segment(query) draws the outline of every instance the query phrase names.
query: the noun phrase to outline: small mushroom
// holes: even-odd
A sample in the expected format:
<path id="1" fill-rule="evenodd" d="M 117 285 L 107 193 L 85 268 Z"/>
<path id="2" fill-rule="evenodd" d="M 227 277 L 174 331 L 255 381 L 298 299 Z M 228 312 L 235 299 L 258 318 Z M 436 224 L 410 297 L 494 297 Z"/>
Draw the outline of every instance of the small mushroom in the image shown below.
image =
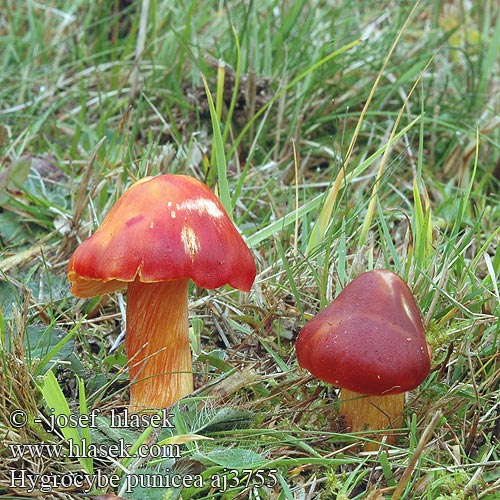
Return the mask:
<path id="1" fill-rule="evenodd" d="M 188 283 L 191 278 L 197 286 L 212 289 L 228 284 L 243 291 L 249 291 L 255 278 L 256 270 L 253 256 L 217 198 L 205 184 L 189 176 L 168 174 L 141 179 L 126 191 L 111 209 L 96 232 L 76 249 L 69 262 L 68 275 L 73 295 L 83 298 L 111 293 L 127 286 L 126 345 L 131 383 L 130 406 L 133 411 L 165 408 L 193 391 L 192 364 L 188 333 Z"/>
<path id="2" fill-rule="evenodd" d="M 401 427 L 404 402 L 404 393 L 420 385 L 430 371 L 430 355 L 420 314 L 414 298 L 406 283 L 396 274 L 387 270 L 374 270 L 362 274 L 347 285 L 331 304 L 319 313 L 305 325 L 299 333 L 296 343 L 296 352 L 299 364 L 317 378 L 341 388 L 339 399 L 339 407 L 346 426 L 353 432 Z M 388 443 L 395 443 L 397 437 L 393 434 L 386 437 Z M 375 450 L 377 445 L 366 444 L 365 450 Z"/>

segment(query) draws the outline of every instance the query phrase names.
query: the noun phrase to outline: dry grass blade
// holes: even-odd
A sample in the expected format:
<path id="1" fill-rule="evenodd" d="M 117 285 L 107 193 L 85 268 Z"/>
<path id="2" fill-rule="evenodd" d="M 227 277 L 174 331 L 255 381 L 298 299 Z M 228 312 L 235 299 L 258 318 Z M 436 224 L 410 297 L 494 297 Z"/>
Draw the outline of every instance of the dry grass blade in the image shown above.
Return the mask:
<path id="1" fill-rule="evenodd" d="M 357 140 L 366 115 L 370 107 L 373 98 L 390 60 L 403 35 L 419 5 L 421 1 L 417 0 L 398 33 L 392 45 L 385 58 L 382 66 L 376 77 L 370 92 L 363 107 L 355 128 L 342 165 L 325 199 L 324 205 L 314 226 L 309 239 L 306 255 L 310 254 L 323 240 L 327 228 L 330 221 L 337 197 L 344 180 L 349 167 L 351 157 L 354 151 Z"/>
<path id="2" fill-rule="evenodd" d="M 92 2 L 13 2 L 0 15 L 2 62 L 0 98 L 0 352 L 0 497 L 76 500 L 86 495 L 83 488 L 43 492 L 9 484 L 12 471 L 73 477 L 84 469 L 108 478 L 117 473 L 121 483 L 89 492 L 96 499 L 162 500 L 172 498 L 374 499 L 494 498 L 498 489 L 499 381 L 500 172 L 499 61 L 500 22 L 492 1 L 337 1 L 185 2 L 180 0 Z M 108 214 L 118 194 L 136 179 L 168 173 L 192 175 L 219 191 L 254 254 L 259 273 L 250 294 L 224 288 L 209 292 L 190 285 L 189 336 L 194 351 L 194 391 L 172 408 L 171 426 L 159 430 L 158 442 L 131 425 L 113 426 L 113 413 L 123 413 L 130 399 L 130 371 L 123 343 L 125 297 L 77 299 L 71 295 L 66 273 L 68 253 Z M 391 269 L 408 279 L 423 316 L 433 354 L 431 372 L 420 388 L 408 394 L 400 440 L 374 453 L 359 452 L 359 434 L 347 432 L 336 388 L 322 383 L 299 368 L 294 345 L 300 329 L 356 276 L 368 269 Z M 65 425 L 49 427 L 58 407 L 58 415 L 82 416 L 99 410 L 96 426 L 73 429 L 89 445 L 146 444 L 145 456 L 115 456 L 109 448 L 82 468 L 82 457 L 66 456 L 73 438 Z M 167 469 L 181 476 L 199 472 L 204 482 L 200 487 L 124 489 L 127 470 L 137 479 L 167 478 Z M 62 457 L 34 456 L 12 456 L 10 444 L 62 446 Z M 153 445 L 181 442 L 180 457 L 153 457 Z M 29 424 L 18 428 L 8 420 L 16 408 L 28 414 Z M 193 434 L 213 438 L 189 441 Z M 430 419 L 437 411 L 444 415 L 440 421 Z M 227 472 L 246 470 L 235 478 Z"/>
<path id="3" fill-rule="evenodd" d="M 144 51 L 146 38 L 148 17 L 149 16 L 150 2 L 149 0 L 142 0 L 141 5 L 141 10 L 138 34 L 137 37 L 134 65 L 131 72 L 130 79 L 130 87 L 131 85 L 130 94 L 131 100 L 134 100 L 138 95 L 140 91 L 140 84 L 139 77 L 140 73 L 139 68 L 143 55 Z"/>
<path id="4" fill-rule="evenodd" d="M 387 164 L 389 156 L 393 148 L 393 146 L 386 148 L 379 163 L 379 166 L 376 177 L 373 184 L 372 192 L 368 206 L 366 215 L 364 219 L 359 238 L 359 245 L 362 246 L 365 244 L 372 221 L 377 199 L 377 192 L 380 186 L 385 168 Z M 421 83 L 422 75 L 426 72 L 433 60 L 433 58 L 431 58 L 422 71 L 405 98 L 405 100 L 393 124 L 387 143 L 391 144 L 401 121 L 404 112 L 417 86 Z"/>
<path id="5" fill-rule="evenodd" d="M 0 281 L 5 274 L 19 266 L 23 266 L 24 265 L 33 259 L 38 256 L 43 256 L 44 252 L 44 247 L 40 246 L 34 246 L 34 247 L 27 249 L 15 254 L 0 261 Z"/>
<path id="6" fill-rule="evenodd" d="M 2 444 L 0 451 L 0 487 L 9 488 L 12 482 L 12 471 L 31 471 L 35 473 L 39 473 L 47 468 L 46 459 L 27 455 L 19 458 L 9 451 L 9 444 L 14 446 L 24 443 L 35 443 L 43 441 L 41 434 L 43 431 L 40 426 L 33 422 L 34 415 L 38 415 L 38 407 L 33 379 L 28 367 L 24 350 L 25 328 L 27 322 L 29 294 L 27 291 L 22 311 L 16 311 L 15 328 L 9 334 L 10 349 L 0 351 L 0 437 Z M 21 488 L 18 493 L 21 495 L 26 492 Z"/>
<path id="7" fill-rule="evenodd" d="M 96 186 L 92 186 L 89 190 L 89 185 L 98 151 L 100 147 L 105 143 L 106 139 L 104 136 L 96 145 L 86 166 L 80 183 L 79 184 L 73 211 L 72 227 L 76 234 L 80 225 L 80 222 L 84 214 L 88 207 L 89 202 L 93 195 L 93 192 Z"/>
<path id="8" fill-rule="evenodd" d="M 418 462 L 418 461 L 428 442 L 431 438 L 435 428 L 442 416 L 441 411 L 437 411 L 433 416 L 431 420 L 424 430 L 421 436 L 409 462 L 392 496 L 392 500 L 399 500 L 405 489 Z"/>

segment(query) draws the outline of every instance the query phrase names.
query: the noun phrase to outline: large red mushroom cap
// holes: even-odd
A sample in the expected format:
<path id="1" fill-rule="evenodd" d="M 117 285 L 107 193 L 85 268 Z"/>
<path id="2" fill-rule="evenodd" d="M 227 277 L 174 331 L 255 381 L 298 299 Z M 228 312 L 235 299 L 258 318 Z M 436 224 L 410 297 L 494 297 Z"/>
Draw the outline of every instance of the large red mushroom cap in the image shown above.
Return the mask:
<path id="1" fill-rule="evenodd" d="M 296 351 L 299 364 L 319 379 L 356 393 L 370 395 L 389 395 L 408 391 L 418 386 L 428 375 L 430 368 L 430 358 L 420 313 L 410 289 L 398 275 L 388 270 L 376 270 L 362 274 L 346 286 L 333 302 L 306 324 L 300 332 L 296 344 Z"/>
<path id="2" fill-rule="evenodd" d="M 216 288 L 226 284 L 248 292 L 257 273 L 253 256 L 217 198 L 206 185 L 191 177 L 180 175 L 161 175 L 140 180 L 127 190 L 111 209 L 96 232 L 76 249 L 69 262 L 68 275 L 74 295 L 82 298 L 109 293 L 127 287 L 126 336 L 126 350 L 129 360 L 129 372 L 131 381 L 130 406 L 133 411 L 141 411 L 151 408 L 165 408 L 193 391 L 192 364 L 188 332 L 188 283 L 191 278 L 197 285 L 207 288 Z"/>
<path id="3" fill-rule="evenodd" d="M 226 284 L 245 291 L 249 291 L 256 274 L 255 262 L 251 253 L 218 199 L 206 185 L 190 176 L 167 174 L 142 179 L 130 187 L 111 209 L 96 232 L 79 246 L 71 257 L 68 268 L 68 277 L 72 285 L 72 293 L 79 297 L 88 297 L 110 293 L 125 287 L 137 278 L 140 282 L 150 283 L 190 278 L 201 287 L 212 289 Z"/>

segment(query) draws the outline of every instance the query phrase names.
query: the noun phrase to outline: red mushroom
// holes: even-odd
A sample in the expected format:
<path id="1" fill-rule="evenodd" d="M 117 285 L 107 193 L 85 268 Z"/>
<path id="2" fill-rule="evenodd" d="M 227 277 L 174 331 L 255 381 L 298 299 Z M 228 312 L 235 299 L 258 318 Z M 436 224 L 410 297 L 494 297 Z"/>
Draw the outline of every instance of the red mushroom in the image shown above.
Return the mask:
<path id="1" fill-rule="evenodd" d="M 256 274 L 253 256 L 217 198 L 206 185 L 191 177 L 182 175 L 162 175 L 142 179 L 130 187 L 113 206 L 96 232 L 76 249 L 69 262 L 68 277 L 73 295 L 83 298 L 110 293 L 127 286 L 126 345 L 131 383 L 130 406 L 133 411 L 164 408 L 193 391 L 193 377 L 188 332 L 188 283 L 191 278 L 197 286 L 212 289 L 227 284 L 245 291 L 250 290 Z"/>
<path id="2" fill-rule="evenodd" d="M 362 274 L 346 286 L 333 302 L 307 323 L 300 332 L 296 344 L 298 363 L 316 377 L 341 388 L 340 401 L 340 413 L 344 418 L 346 426 L 353 432 L 388 428 L 401 426 L 405 392 L 417 387 L 428 375 L 430 368 L 430 357 L 420 313 L 410 289 L 398 275 L 388 270 L 376 270 Z M 388 436 L 388 442 L 395 442 L 395 436 Z M 364 449 L 374 449 L 368 445 Z"/>

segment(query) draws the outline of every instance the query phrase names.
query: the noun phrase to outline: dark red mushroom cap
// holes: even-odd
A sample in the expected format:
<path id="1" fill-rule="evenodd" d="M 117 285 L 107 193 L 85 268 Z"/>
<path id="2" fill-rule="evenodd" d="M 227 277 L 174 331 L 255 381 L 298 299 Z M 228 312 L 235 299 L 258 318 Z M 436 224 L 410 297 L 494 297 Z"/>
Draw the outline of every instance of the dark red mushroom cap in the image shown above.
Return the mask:
<path id="1" fill-rule="evenodd" d="M 296 351 L 299 364 L 319 379 L 357 393 L 371 395 L 384 395 L 400 393 L 413 389 L 423 382 L 430 370 L 430 357 L 420 313 L 410 289 L 398 275 L 388 270 L 376 270 L 362 274 L 346 286 L 333 302 L 305 325 L 297 338 Z"/>
<path id="2" fill-rule="evenodd" d="M 137 278 L 143 282 L 173 281 L 183 278 L 190 278 L 199 286 L 211 289 L 227 284 L 239 289 L 249 291 L 257 272 L 253 256 L 218 199 L 205 184 L 189 176 L 169 174 L 145 178 L 137 182 L 127 190 L 111 209 L 96 232 L 79 246 L 71 257 L 68 268 L 68 277 L 72 285 L 72 293 L 79 297 L 88 297 L 112 292 L 122 288 Z"/>

